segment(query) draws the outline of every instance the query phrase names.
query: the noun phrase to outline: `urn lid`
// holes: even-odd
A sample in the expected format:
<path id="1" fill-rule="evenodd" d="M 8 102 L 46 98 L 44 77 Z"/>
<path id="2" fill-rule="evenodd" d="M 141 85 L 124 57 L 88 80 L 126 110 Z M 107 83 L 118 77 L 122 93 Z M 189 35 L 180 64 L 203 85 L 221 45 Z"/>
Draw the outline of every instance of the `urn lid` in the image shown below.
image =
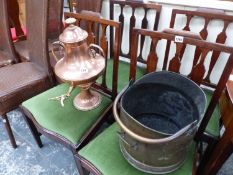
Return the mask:
<path id="1" fill-rule="evenodd" d="M 59 40 L 64 43 L 77 43 L 84 40 L 88 37 L 88 33 L 86 31 L 75 25 L 76 19 L 74 18 L 69 18 L 65 20 L 65 23 L 69 26 L 67 27 L 66 27 L 62 34 L 59 36 Z"/>

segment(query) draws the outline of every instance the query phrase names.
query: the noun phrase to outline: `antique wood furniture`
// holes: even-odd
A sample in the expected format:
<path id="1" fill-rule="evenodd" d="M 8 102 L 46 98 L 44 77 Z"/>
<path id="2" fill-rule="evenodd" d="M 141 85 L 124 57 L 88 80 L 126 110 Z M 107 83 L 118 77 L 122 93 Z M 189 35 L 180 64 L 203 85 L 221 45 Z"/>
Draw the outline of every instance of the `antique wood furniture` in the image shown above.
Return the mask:
<path id="1" fill-rule="evenodd" d="M 11 37 L 9 21 L 8 10 L 7 6 L 9 5 L 8 2 L 9 1 L 4 0 L 0 2 L 0 17 L 1 15 L 0 22 L 0 60 L 0 67 L 11 64 L 14 62 L 18 62 L 19 60 L 16 54 L 14 49 L 13 44 Z"/>
<path id="2" fill-rule="evenodd" d="M 204 24 L 203 28 L 199 32 L 202 38 L 202 39 L 206 40 L 208 36 L 208 30 L 211 30 L 211 27 L 207 27 L 210 22 L 214 20 L 218 20 L 223 22 L 223 27 L 221 32 L 217 34 L 216 41 L 214 42 L 224 44 L 227 38 L 227 34 L 226 32 L 228 27 L 233 21 L 233 16 L 225 14 L 223 10 L 210 9 L 200 8 L 195 11 L 183 10 L 177 9 L 173 9 L 171 16 L 170 27 L 171 28 L 175 28 L 175 23 L 180 20 L 184 19 L 186 16 L 186 23 L 183 29 L 184 30 L 190 31 L 191 29 L 191 20 L 197 18 L 204 19 Z M 212 56 L 211 61 L 207 75 L 205 78 L 205 84 L 206 82 L 209 87 L 210 84 L 209 79 L 213 69 L 218 57 L 219 57 L 219 52 L 215 52 Z M 171 43 L 169 43 L 168 42 L 166 50 L 167 49 L 163 67 L 164 71 L 167 67 L 168 63 L 168 54 L 170 46 Z M 196 64 L 201 53 L 200 48 L 197 48 L 195 52 L 195 56 L 192 64 Z M 181 57 L 183 56 L 185 49 L 186 48 L 182 48 Z M 192 31 L 195 32 L 197 31 Z"/>
<path id="3" fill-rule="evenodd" d="M 206 169 L 205 167 L 204 171 L 199 171 L 202 173 L 206 175 L 213 174 L 217 174 L 217 173 L 230 155 L 232 155 L 233 151 L 233 134 L 232 136 L 233 130 L 233 121 L 231 121 L 226 129 L 226 130 L 221 138 L 214 148 L 212 153 L 209 157 L 207 162 L 206 163 Z"/>
<path id="4" fill-rule="evenodd" d="M 123 33 L 124 26 L 128 25 L 127 24 L 126 17 L 124 13 L 124 10 L 128 8 L 128 9 L 131 8 L 132 10 L 132 14 L 130 14 L 129 31 L 127 31 L 129 35 L 127 42 L 130 45 L 132 30 L 135 27 L 137 19 L 136 18 L 136 11 L 140 9 L 144 11 L 143 17 L 141 23 L 141 28 L 145 29 L 149 29 L 149 23 L 153 26 L 153 30 L 157 30 L 160 18 L 160 14 L 162 6 L 154 3 L 148 3 L 141 1 L 114 0 L 110 0 L 110 19 L 114 20 L 114 13 L 116 14 L 115 10 L 116 12 L 117 7 L 120 7 L 120 13 L 118 19 L 118 21 L 122 23 L 122 36 L 123 38 Z M 144 46 L 145 39 L 146 38 L 142 37 L 140 42 L 139 57 L 138 55 L 139 60 L 138 61 L 142 60 L 142 50 Z M 151 24 L 151 20 L 150 23 L 147 18 L 150 11 L 155 11 L 156 13 L 154 23 Z M 123 57 L 129 58 L 129 51 L 125 53 L 123 52 L 122 48 L 125 44 L 126 43 L 122 42 L 121 47 L 121 56 L 125 56 Z M 113 38 L 113 32 L 111 29 L 110 34 L 110 38 Z M 126 32 L 126 31 L 125 29 L 124 32 Z M 141 12 L 140 15 L 142 14 Z"/>
<path id="5" fill-rule="evenodd" d="M 206 56 L 209 51 L 217 51 L 226 53 L 230 55 L 221 77 L 215 90 L 202 121 L 196 142 L 199 143 L 201 136 L 212 114 L 220 96 L 224 88 L 233 66 L 233 48 L 218 44 L 208 42 L 198 39 L 194 35 L 187 36 L 185 32 L 179 32 L 170 30 L 163 32 L 159 32 L 140 29 L 133 29 L 131 48 L 130 79 L 135 79 L 136 75 L 137 52 L 134 51 L 138 49 L 138 39 L 140 35 L 142 35 L 152 38 L 152 44 L 150 52 L 145 62 L 146 68 L 146 72 L 148 73 L 156 70 L 158 59 L 164 59 L 155 50 L 161 40 L 175 41 L 177 36 L 178 35 L 183 37 L 183 42 L 176 42 L 176 50 L 174 59 L 179 59 L 181 50 L 182 47 L 188 44 L 201 48 L 201 60 L 199 64 L 193 66 L 193 70 L 189 78 L 200 85 L 203 81 L 205 70 L 202 65 L 202 61 L 205 60 Z M 120 174 L 125 175 L 138 174 L 146 174 L 139 171 L 132 166 L 128 164 L 121 154 L 117 139 L 117 132 L 120 128 L 115 124 L 112 125 L 83 148 L 74 156 L 81 175 L 89 171 L 93 174 L 117 175 Z M 195 174 L 196 170 L 196 158 L 198 158 L 195 153 L 195 147 L 190 147 L 190 149 L 187 158 L 184 163 L 184 165 L 172 174 Z M 170 64 L 168 71 L 173 71 L 177 65 L 175 64 Z M 222 140 L 218 140 L 220 146 L 223 142 Z M 193 59 L 190 56 L 189 59 Z"/>
<path id="6" fill-rule="evenodd" d="M 130 47 L 130 42 L 132 38 L 132 30 L 135 26 L 137 21 L 136 16 L 136 10 L 140 10 L 144 11 L 139 14 L 144 16 L 143 17 L 141 23 L 141 28 L 149 29 L 149 25 L 153 26 L 153 30 L 157 30 L 159 22 L 161 9 L 161 5 L 160 5 L 153 3 L 148 3 L 141 1 L 114 0 L 110 0 L 110 19 L 115 20 L 119 20 L 118 21 L 122 23 L 122 36 L 120 37 L 123 37 L 123 32 L 124 26 L 130 25 L 129 26 L 129 30 L 124 30 L 125 35 L 127 33 L 129 37 L 129 38 L 125 40 Z M 126 85 L 128 81 L 129 69 L 129 65 L 126 61 L 130 58 L 128 57 L 130 56 L 129 51 L 125 53 L 122 49 L 125 45 L 126 44 L 124 39 L 122 39 L 120 52 L 120 56 L 122 56 L 127 59 L 125 60 L 120 60 L 119 63 L 118 87 L 119 91 L 120 90 Z M 142 36 L 140 43 L 138 62 L 143 62 L 142 53 L 142 51 L 144 47 L 145 41 L 145 37 Z M 130 14 L 130 21 L 128 25 L 126 19 L 126 17 L 123 11 L 128 9 L 132 9 L 132 14 Z M 154 23 L 149 22 L 147 17 L 150 12 L 155 12 L 156 16 L 155 17 Z M 144 72 L 144 71 L 138 67 L 137 72 L 137 77 L 143 76 Z M 116 11 L 120 6 L 120 14 L 118 18 L 118 19 L 113 18 L 115 13 L 116 15 Z M 114 38 L 113 37 L 113 30 L 110 30 L 110 39 Z M 113 50 L 112 46 L 113 40 L 110 40 L 110 50 Z M 127 35 L 126 37 L 123 38 L 127 38 Z"/>
<path id="7" fill-rule="evenodd" d="M 35 32 L 38 34 L 34 36 L 27 36 L 29 37 L 33 37 L 33 40 L 30 40 L 29 48 L 30 50 L 29 56 L 31 61 L 29 62 L 18 63 L 13 65 L 2 67 L 0 70 L 0 114 L 3 119 L 4 124 L 7 130 L 12 146 L 16 149 L 16 145 L 14 137 L 8 121 L 6 113 L 16 108 L 20 104 L 24 101 L 49 88 L 52 84 L 52 75 L 51 71 L 48 66 L 47 49 L 47 44 L 46 35 L 42 35 L 46 30 L 47 18 L 46 13 L 44 13 L 44 9 L 47 9 L 48 3 L 47 5 L 48 0 L 43 0 L 39 1 L 35 0 L 29 0 L 28 2 L 32 9 L 31 9 L 33 13 L 31 13 L 32 17 L 38 22 L 36 23 L 33 22 Z M 11 42 L 9 34 L 9 29 L 6 35 L 9 39 L 5 39 L 3 43 L 9 44 Z M 7 0 L 2 0 L 0 3 L 0 8 L 5 7 Z M 11 44 L 10 50 L 6 54 L 16 55 L 13 50 Z M 5 8 L 1 9 L 0 13 L 5 12 Z M 1 19 L 7 15 L 2 15 Z M 2 26 L 6 25 L 6 27 L 8 23 L 6 23 Z M 42 8 L 37 8 L 39 6 Z"/>
<path id="8" fill-rule="evenodd" d="M 35 135 L 37 136 L 37 140 L 40 140 L 40 136 L 37 130 L 41 133 L 63 144 L 67 147 L 74 153 L 86 143 L 93 135 L 110 112 L 111 112 L 113 100 L 117 94 L 117 73 L 119 54 L 119 50 L 121 26 L 120 23 L 96 17 L 71 13 L 65 13 L 65 19 L 69 17 L 75 18 L 78 24 L 82 21 L 88 21 L 88 25 L 90 29 L 93 27 L 94 23 L 98 23 L 102 29 L 100 36 L 101 38 L 100 44 L 107 56 L 108 48 L 108 41 L 106 35 L 106 28 L 112 27 L 115 28 L 114 57 L 111 81 L 113 83 L 106 85 L 106 72 L 103 73 L 101 83 L 93 85 L 93 90 L 99 91 L 102 95 L 102 101 L 100 105 L 93 110 L 87 111 L 81 111 L 76 109 L 73 105 L 73 99 L 79 90 L 76 88 L 72 91 L 71 95 L 64 103 L 64 107 L 62 107 L 58 101 L 49 101 L 48 98 L 57 96 L 65 93 L 68 89 L 68 84 L 63 84 L 59 85 L 22 103 L 22 107 L 27 116 L 31 128 L 38 128 L 33 130 Z M 95 37 L 91 31 L 90 31 L 87 39 L 88 43 L 94 43 Z M 39 146 L 41 146 L 41 140 Z"/>
<path id="9" fill-rule="evenodd" d="M 48 29 L 47 33 L 49 42 L 50 45 L 52 41 L 57 40 L 59 36 L 63 29 L 62 16 L 63 18 L 63 6 L 64 0 L 50 0 L 49 4 L 48 15 Z"/>
<path id="10" fill-rule="evenodd" d="M 173 9 L 171 17 L 170 28 L 175 28 L 175 23 L 180 19 L 184 19 L 181 17 L 186 17 L 186 22 L 183 30 L 191 31 L 191 19 L 199 18 L 204 19 L 204 27 L 200 30 L 199 34 L 201 35 L 202 39 L 206 40 L 208 36 L 209 31 L 212 28 L 207 26 L 211 21 L 216 20 L 222 21 L 224 25 L 220 32 L 217 36 L 215 42 L 223 44 L 226 42 L 227 36 L 226 32 L 229 26 L 233 21 L 233 16 L 227 15 L 222 10 L 208 9 L 201 8 L 196 11 L 181 10 L 177 9 Z M 202 52 L 201 48 L 197 47 L 195 51 L 194 59 L 188 62 L 192 64 L 192 70 L 189 71 L 189 75 L 190 77 L 195 68 L 196 69 L 203 73 L 204 72 L 206 73 L 201 83 L 206 86 L 211 88 L 216 89 L 217 85 L 211 80 L 211 76 L 213 73 L 214 68 L 218 60 L 223 60 L 222 56 L 219 51 L 214 51 L 211 55 L 209 65 L 204 68 L 204 59 L 199 59 Z M 220 126 L 221 122 L 219 122 L 220 112 L 219 105 L 217 105 L 208 124 L 207 128 L 204 135 L 202 137 L 209 145 L 208 149 L 211 150 L 211 147 L 215 144 L 214 140 L 218 139 L 220 135 Z M 172 42 L 168 41 L 165 54 L 163 68 L 164 70 L 171 69 L 176 72 L 180 72 L 182 67 L 185 63 L 186 58 L 185 58 L 184 54 L 187 50 L 186 46 L 182 46 L 179 58 L 173 58 L 169 63 L 169 51 L 171 47 L 171 43 Z M 209 101 L 212 96 L 213 92 L 209 91 L 207 97 Z M 203 131 L 207 123 L 203 122 L 202 131 Z"/>
<path id="11" fill-rule="evenodd" d="M 62 24 L 63 4 L 63 0 L 50 0 L 49 2 L 48 9 L 44 9 L 44 12 L 47 14 L 48 18 L 48 26 L 46 23 L 47 29 L 44 34 L 47 38 L 49 41 L 48 47 L 50 52 L 51 48 L 51 41 L 52 43 L 55 39 L 57 40 L 58 36 L 60 33 L 62 29 L 63 24 Z M 27 36 L 27 40 L 21 41 L 15 43 L 15 48 L 18 54 L 20 55 L 20 59 L 23 61 L 28 61 L 29 59 L 29 46 L 30 40 L 33 40 L 33 36 L 32 38 L 28 37 L 31 36 L 36 35 L 34 28 L 34 23 L 37 21 L 31 17 L 33 13 L 32 11 L 33 7 L 30 6 L 34 4 L 31 4 L 27 2 L 30 0 L 26 0 L 26 24 Z M 40 8 L 40 6 L 37 7 Z"/>
<path id="12" fill-rule="evenodd" d="M 229 79 L 227 83 L 227 87 L 225 91 L 222 95 L 220 99 L 220 109 L 222 116 L 222 120 L 224 127 L 224 132 L 220 139 L 220 141 L 216 144 L 212 150 L 211 154 L 207 155 L 208 157 L 207 161 L 205 163 L 206 168 L 204 170 L 200 169 L 199 172 L 205 174 L 217 174 L 217 173 L 228 158 L 233 152 L 233 100 L 233 88 L 232 83 L 233 85 L 232 79 Z"/>

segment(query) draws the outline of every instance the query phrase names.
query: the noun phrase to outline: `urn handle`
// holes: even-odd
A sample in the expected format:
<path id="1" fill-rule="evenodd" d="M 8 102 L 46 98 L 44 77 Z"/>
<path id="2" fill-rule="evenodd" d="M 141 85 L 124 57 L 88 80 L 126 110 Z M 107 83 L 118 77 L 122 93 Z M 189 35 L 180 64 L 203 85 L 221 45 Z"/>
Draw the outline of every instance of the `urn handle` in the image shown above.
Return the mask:
<path id="1" fill-rule="evenodd" d="M 59 46 L 63 48 L 64 49 L 65 49 L 64 44 L 59 41 L 56 41 L 52 43 L 52 47 L 53 45 L 52 49 L 52 53 L 57 63 L 59 60 L 55 53 L 56 49 L 55 51 L 55 46 Z"/>
<path id="2" fill-rule="evenodd" d="M 91 58 L 95 58 L 96 56 L 96 51 L 92 48 L 96 48 L 100 51 L 104 58 L 106 58 L 106 57 L 105 53 L 101 47 L 95 44 L 90 44 L 88 48 L 88 54 L 89 54 Z"/>

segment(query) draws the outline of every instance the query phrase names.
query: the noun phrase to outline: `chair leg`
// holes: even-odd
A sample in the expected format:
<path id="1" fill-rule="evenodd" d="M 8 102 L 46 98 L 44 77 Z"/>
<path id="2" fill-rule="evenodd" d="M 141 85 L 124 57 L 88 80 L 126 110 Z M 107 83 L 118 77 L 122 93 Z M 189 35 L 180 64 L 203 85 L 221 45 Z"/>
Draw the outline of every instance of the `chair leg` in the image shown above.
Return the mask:
<path id="1" fill-rule="evenodd" d="M 27 123 L 30 130 L 39 148 L 42 148 L 43 146 L 42 142 L 40 138 L 40 134 L 41 135 L 38 131 L 34 124 L 31 120 L 32 119 L 30 119 L 25 115 L 23 115 L 24 118 L 26 122 Z"/>
<path id="2" fill-rule="evenodd" d="M 9 119 L 8 121 L 7 115 L 3 115 L 2 118 L 3 118 L 3 122 L 9 137 L 11 143 L 14 149 L 15 148 L 17 147 L 16 143 L 12 130 L 10 126 Z"/>
<path id="3" fill-rule="evenodd" d="M 214 148 L 216 144 L 217 143 L 213 141 L 213 143 L 209 143 L 204 153 L 201 157 L 201 159 L 198 167 L 197 168 L 197 174 L 200 174 L 203 170 L 205 166 L 208 161 L 208 160 L 211 155 Z"/>
<path id="4" fill-rule="evenodd" d="M 85 169 L 82 167 L 81 162 L 78 156 L 73 154 L 74 156 L 74 157 L 78 171 L 79 175 L 88 175 L 91 173 L 89 172 Z"/>

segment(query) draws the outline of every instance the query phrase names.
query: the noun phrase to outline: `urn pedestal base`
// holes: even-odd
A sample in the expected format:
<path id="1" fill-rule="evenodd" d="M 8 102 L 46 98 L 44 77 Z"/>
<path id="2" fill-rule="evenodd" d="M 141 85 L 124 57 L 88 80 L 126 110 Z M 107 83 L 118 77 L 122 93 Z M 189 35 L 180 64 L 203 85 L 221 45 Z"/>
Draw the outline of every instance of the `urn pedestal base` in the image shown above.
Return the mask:
<path id="1" fill-rule="evenodd" d="M 85 111 L 91 110 L 99 106 L 101 102 L 101 96 L 98 92 L 92 91 L 90 89 L 90 85 L 87 86 L 83 85 L 84 86 L 79 86 L 81 90 L 79 94 L 75 97 L 73 103 L 75 107 L 76 108 L 80 110 Z"/>

